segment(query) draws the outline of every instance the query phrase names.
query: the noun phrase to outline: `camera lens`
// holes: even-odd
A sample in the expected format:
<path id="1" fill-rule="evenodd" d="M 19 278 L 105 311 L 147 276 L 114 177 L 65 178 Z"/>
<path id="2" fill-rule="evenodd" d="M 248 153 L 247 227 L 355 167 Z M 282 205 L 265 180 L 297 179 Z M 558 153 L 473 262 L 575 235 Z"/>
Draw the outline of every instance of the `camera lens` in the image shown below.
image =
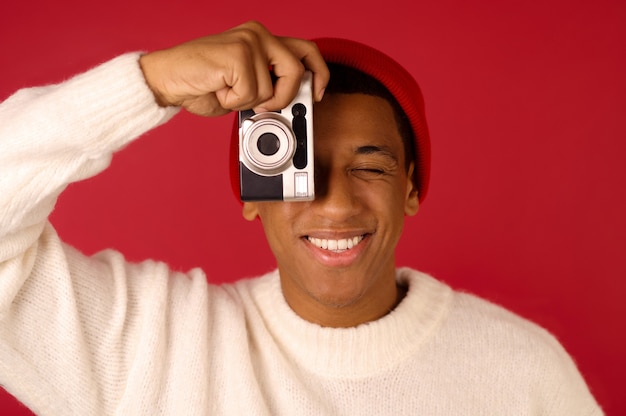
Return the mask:
<path id="1" fill-rule="evenodd" d="M 295 137 L 288 120 L 278 114 L 270 112 L 257 114 L 248 119 L 241 122 L 240 139 L 240 157 L 250 170 L 262 176 L 271 176 L 280 174 L 292 163 L 292 159 L 295 152 L 296 144 Z"/>
<path id="2" fill-rule="evenodd" d="M 277 153 L 280 147 L 280 142 L 278 138 L 275 134 L 271 133 L 263 133 L 258 139 L 257 143 L 257 147 L 260 152 L 265 156 L 269 156 L 273 155 Z"/>

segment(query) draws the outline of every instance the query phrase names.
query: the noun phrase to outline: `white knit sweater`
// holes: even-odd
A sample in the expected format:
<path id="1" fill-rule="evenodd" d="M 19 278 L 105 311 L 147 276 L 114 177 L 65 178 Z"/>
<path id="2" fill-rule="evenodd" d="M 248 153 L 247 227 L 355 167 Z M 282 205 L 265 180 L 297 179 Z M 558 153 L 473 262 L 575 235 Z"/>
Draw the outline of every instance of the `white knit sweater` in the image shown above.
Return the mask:
<path id="1" fill-rule="evenodd" d="M 116 251 L 105 251 L 89 259 L 61 242 L 47 219 L 60 192 L 67 184 L 96 174 L 108 166 L 113 152 L 174 115 L 177 110 L 159 108 L 145 84 L 135 54 L 125 55 L 59 85 L 19 91 L 0 106 L 0 384 L 37 413 L 43 415 L 378 415 L 594 415 L 602 414 L 570 357 L 553 337 L 542 329 L 498 307 L 470 295 L 458 293 L 427 275 L 408 269 L 398 269 L 398 279 L 410 288 L 406 297 L 395 310 L 378 321 L 348 329 L 322 328 L 299 318 L 283 300 L 277 272 L 259 278 L 222 286 L 209 285 L 201 269 L 179 274 L 154 261 L 131 265 Z"/>

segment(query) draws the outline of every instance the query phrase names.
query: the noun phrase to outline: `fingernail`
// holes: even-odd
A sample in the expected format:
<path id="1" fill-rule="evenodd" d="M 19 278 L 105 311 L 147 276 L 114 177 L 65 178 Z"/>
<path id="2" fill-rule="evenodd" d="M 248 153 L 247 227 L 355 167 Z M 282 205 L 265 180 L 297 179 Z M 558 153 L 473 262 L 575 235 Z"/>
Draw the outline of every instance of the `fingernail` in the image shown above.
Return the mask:
<path id="1" fill-rule="evenodd" d="M 321 101 L 322 100 L 325 93 L 325 88 L 324 88 L 320 91 L 319 96 L 318 102 L 319 101 Z"/>

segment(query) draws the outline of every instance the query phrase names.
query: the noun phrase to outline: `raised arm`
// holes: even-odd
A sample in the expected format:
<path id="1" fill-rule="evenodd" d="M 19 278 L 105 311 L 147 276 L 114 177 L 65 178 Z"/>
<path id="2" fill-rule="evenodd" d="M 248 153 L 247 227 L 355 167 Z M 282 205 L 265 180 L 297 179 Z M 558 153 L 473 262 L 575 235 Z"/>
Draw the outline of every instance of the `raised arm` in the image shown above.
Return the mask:
<path id="1" fill-rule="evenodd" d="M 249 22 L 231 30 L 144 55 L 132 54 L 125 55 L 59 85 L 20 90 L 0 105 L 0 262 L 6 261 L 23 252 L 36 241 L 59 194 L 67 184 L 96 174 L 107 167 L 113 153 L 146 131 L 169 119 L 180 106 L 193 113 L 208 116 L 219 116 L 234 110 L 249 108 L 273 110 L 283 107 L 295 96 L 305 69 L 313 70 L 315 98 L 320 100 L 329 77 L 328 70 L 314 43 L 299 39 L 275 37 L 257 22 Z M 277 79 L 273 85 L 270 75 L 270 67 Z"/>
<path id="2" fill-rule="evenodd" d="M 226 32 L 148 54 L 132 53 L 121 56 L 61 84 L 20 90 L 0 105 L 0 384 L 39 414 L 141 414 L 131 384 L 142 391 L 146 399 L 158 401 L 158 390 L 145 391 L 143 381 L 147 375 L 160 379 L 167 371 L 163 356 L 169 356 L 169 339 L 206 353 L 204 338 L 187 330 L 202 331 L 208 323 L 198 321 L 208 302 L 205 277 L 199 270 L 177 279 L 164 265 L 154 262 L 129 266 L 117 252 L 109 251 L 88 259 L 62 243 L 47 219 L 59 195 L 68 184 L 97 174 L 109 165 L 112 154 L 148 130 L 170 119 L 181 107 L 200 115 L 215 116 L 246 107 L 279 108 L 293 98 L 305 68 L 314 71 L 316 98 L 320 99 L 329 74 L 313 43 L 297 39 L 273 37 L 261 24 L 251 22 Z M 176 354 L 185 366 L 193 354 Z M 274 86 L 269 73 L 270 66 L 278 79 Z M 184 302 L 171 300 L 173 296 L 184 296 Z"/>

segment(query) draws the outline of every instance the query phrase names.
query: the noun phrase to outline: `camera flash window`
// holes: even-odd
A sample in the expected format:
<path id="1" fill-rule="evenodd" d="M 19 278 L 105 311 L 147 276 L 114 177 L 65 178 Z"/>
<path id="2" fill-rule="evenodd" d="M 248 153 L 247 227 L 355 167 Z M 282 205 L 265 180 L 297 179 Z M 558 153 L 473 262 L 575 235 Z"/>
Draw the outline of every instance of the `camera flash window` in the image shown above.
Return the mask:
<path id="1" fill-rule="evenodd" d="M 308 190 L 308 172 L 295 172 L 294 175 L 294 180 L 295 190 L 294 194 L 296 198 L 310 197 Z"/>

